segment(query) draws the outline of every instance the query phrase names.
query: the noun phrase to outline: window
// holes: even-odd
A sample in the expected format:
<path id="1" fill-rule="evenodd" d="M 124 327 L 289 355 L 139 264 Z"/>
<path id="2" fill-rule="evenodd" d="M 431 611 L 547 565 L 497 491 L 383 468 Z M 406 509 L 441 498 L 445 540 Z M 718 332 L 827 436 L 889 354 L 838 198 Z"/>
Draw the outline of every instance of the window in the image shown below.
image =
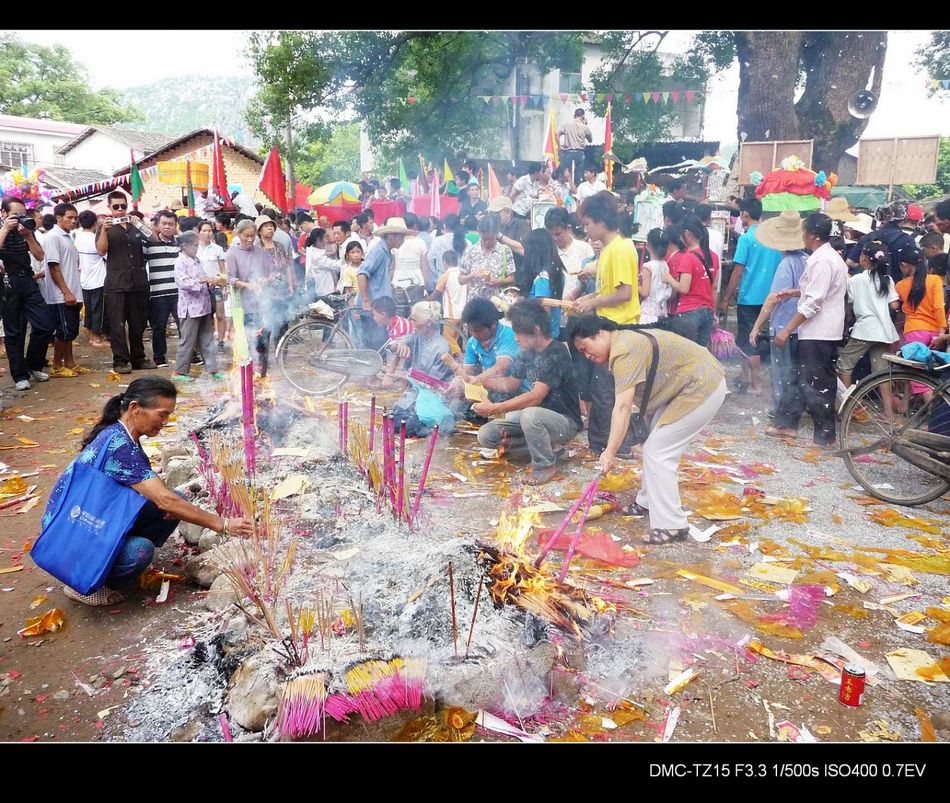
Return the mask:
<path id="1" fill-rule="evenodd" d="M 571 73 L 561 71 L 559 79 L 559 92 L 563 94 L 579 94 L 582 90 L 582 78 L 581 73 Z"/>
<path id="2" fill-rule="evenodd" d="M 18 168 L 25 164 L 28 166 L 34 161 L 33 148 L 32 144 L 28 143 L 6 142 L 0 142 L 0 165 L 14 169 Z"/>

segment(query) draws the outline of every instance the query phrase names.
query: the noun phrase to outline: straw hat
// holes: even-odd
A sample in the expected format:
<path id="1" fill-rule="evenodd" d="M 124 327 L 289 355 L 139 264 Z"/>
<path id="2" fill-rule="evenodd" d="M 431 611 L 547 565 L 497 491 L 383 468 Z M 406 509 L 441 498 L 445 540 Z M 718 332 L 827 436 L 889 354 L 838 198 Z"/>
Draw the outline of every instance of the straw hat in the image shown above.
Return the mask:
<path id="1" fill-rule="evenodd" d="M 504 209 L 511 210 L 513 209 L 512 200 L 507 196 L 502 195 L 494 198 L 489 201 L 488 208 L 489 212 L 499 212 Z"/>
<path id="2" fill-rule="evenodd" d="M 384 226 L 375 228 L 374 236 L 382 237 L 388 235 L 395 235 L 399 234 L 406 235 L 414 233 L 406 226 L 405 220 L 401 217 L 390 217 Z"/>
<path id="3" fill-rule="evenodd" d="M 855 216 L 855 219 L 846 222 L 846 227 L 862 234 L 869 234 L 873 229 L 873 218 L 869 215 L 865 213 L 860 213 Z"/>
<path id="4" fill-rule="evenodd" d="M 834 197 L 826 204 L 825 213 L 834 220 L 843 222 L 850 221 L 855 219 L 855 215 L 851 213 L 850 206 L 845 197 Z"/>
<path id="5" fill-rule="evenodd" d="M 786 210 L 778 216 L 762 222 L 755 231 L 756 240 L 766 247 L 782 251 L 788 251 L 801 249 L 805 248 L 802 233 L 800 214 L 796 211 Z"/>
<path id="6" fill-rule="evenodd" d="M 255 219 L 254 224 L 258 233 L 263 225 L 269 223 L 274 225 L 276 232 L 277 225 L 275 221 L 269 217 L 265 215 L 260 215 Z"/>

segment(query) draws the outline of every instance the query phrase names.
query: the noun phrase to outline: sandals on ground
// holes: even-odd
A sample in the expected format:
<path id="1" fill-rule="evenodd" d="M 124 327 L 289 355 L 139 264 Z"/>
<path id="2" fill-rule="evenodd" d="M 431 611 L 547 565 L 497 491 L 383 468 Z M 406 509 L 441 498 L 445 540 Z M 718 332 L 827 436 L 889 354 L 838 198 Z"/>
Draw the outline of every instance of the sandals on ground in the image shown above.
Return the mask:
<path id="1" fill-rule="evenodd" d="M 83 595 L 70 587 L 64 585 L 64 595 L 70 599 L 91 606 L 109 606 L 117 604 L 125 599 L 125 594 L 107 587 L 103 587 L 89 595 Z"/>
<path id="2" fill-rule="evenodd" d="M 663 545 L 678 542 L 686 541 L 688 537 L 689 529 L 685 528 L 674 530 L 668 530 L 653 528 L 643 539 L 643 543 L 655 545 Z"/>
<path id="3" fill-rule="evenodd" d="M 621 515 L 642 517 L 649 515 L 649 509 L 640 505 L 635 501 L 631 502 L 631 503 L 620 508 Z"/>

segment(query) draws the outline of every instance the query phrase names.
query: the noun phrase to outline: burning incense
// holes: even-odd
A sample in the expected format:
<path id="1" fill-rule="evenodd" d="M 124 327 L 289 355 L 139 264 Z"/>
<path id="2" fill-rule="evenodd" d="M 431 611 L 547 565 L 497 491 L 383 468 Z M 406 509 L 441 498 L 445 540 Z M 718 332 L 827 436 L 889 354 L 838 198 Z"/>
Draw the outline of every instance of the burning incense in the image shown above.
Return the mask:
<path id="1" fill-rule="evenodd" d="M 572 507 L 534 563 L 534 568 L 540 568 L 542 562 L 553 547 L 557 540 L 564 532 L 573 517 L 584 503 L 587 502 L 589 507 L 588 497 L 592 499 L 601 475 L 598 472 L 591 482 Z"/>
<path id="2" fill-rule="evenodd" d="M 481 574 L 479 584 L 474 607 L 470 629 L 466 645 L 465 658 L 467 659 L 469 655 L 470 646 L 472 638 L 481 594 L 484 580 L 484 574 Z"/>
<path id="3" fill-rule="evenodd" d="M 453 637 L 455 656 L 458 657 L 456 609 L 454 587 L 453 565 L 450 561 L 448 565 L 448 571 L 450 588 L 450 592 L 452 619 Z"/>
<path id="4" fill-rule="evenodd" d="M 349 448 L 349 429 L 348 425 L 349 411 L 349 404 L 348 400 L 344 400 L 343 404 L 342 439 L 342 451 L 344 456 L 348 456 Z"/>
<path id="5" fill-rule="evenodd" d="M 219 722 L 223 738 L 226 743 L 232 743 L 233 739 L 229 724 L 228 718 L 226 713 L 222 712 L 219 716 Z"/>
<path id="6" fill-rule="evenodd" d="M 256 473 L 256 445 L 254 437 L 254 408 L 253 361 L 241 367 L 242 389 L 242 416 L 244 440 L 245 462 L 245 468 L 247 473 L 252 476 Z"/>
<path id="7" fill-rule="evenodd" d="M 579 538 L 587 519 L 591 505 L 596 494 L 596 483 L 599 477 L 598 475 L 588 492 L 586 500 L 581 509 L 581 514 L 558 577 L 558 581 L 563 583 L 567 575 L 570 563 L 574 555 Z"/>
<path id="8" fill-rule="evenodd" d="M 371 398 L 370 413 L 368 436 L 368 451 L 370 455 L 372 455 L 374 446 L 376 417 L 376 398 L 374 394 Z"/>
<path id="9" fill-rule="evenodd" d="M 396 514 L 397 518 L 402 518 L 404 514 L 405 465 L 406 421 L 404 418 L 400 427 L 398 488 L 397 493 Z"/>
<path id="10" fill-rule="evenodd" d="M 344 418 L 344 404 L 341 399 L 338 403 L 338 448 L 341 454 L 343 453 L 344 449 L 344 434 L 343 436 L 344 426 L 343 422 Z"/>
<path id="11" fill-rule="evenodd" d="M 420 478 L 415 500 L 409 518 L 410 525 L 414 521 L 419 509 L 435 445 L 438 438 L 439 428 L 436 424 L 431 432 L 427 451 Z"/>

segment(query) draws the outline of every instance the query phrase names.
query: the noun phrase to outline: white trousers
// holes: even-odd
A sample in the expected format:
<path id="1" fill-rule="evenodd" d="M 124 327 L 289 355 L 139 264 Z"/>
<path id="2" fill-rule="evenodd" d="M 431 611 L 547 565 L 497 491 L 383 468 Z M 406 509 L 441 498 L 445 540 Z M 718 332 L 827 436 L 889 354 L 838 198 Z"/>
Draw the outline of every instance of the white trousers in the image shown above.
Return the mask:
<path id="1" fill-rule="evenodd" d="M 682 509 L 678 484 L 678 469 L 682 453 L 690 442 L 713 418 L 723 403 L 727 391 L 725 379 L 719 385 L 702 404 L 678 420 L 666 425 L 658 426 L 657 422 L 666 408 L 660 408 L 651 419 L 649 436 L 643 446 L 643 465 L 641 487 L 636 500 L 639 505 L 649 509 L 651 529 L 681 529 L 688 526 L 687 518 Z"/>

